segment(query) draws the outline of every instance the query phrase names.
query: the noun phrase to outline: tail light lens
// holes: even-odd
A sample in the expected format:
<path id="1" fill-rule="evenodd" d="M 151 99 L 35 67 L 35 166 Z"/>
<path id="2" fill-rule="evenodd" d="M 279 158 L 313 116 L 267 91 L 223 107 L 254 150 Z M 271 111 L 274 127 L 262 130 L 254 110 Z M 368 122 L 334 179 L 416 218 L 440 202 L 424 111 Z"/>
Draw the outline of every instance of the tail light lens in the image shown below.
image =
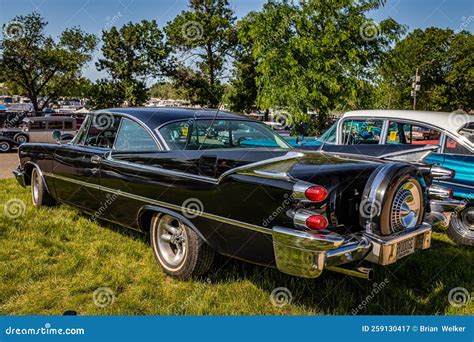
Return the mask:
<path id="1" fill-rule="evenodd" d="M 320 186 L 311 186 L 305 190 L 305 197 L 309 200 L 313 202 L 321 202 L 325 200 L 327 198 L 328 194 L 327 190 L 324 187 Z"/>
<path id="2" fill-rule="evenodd" d="M 306 226 L 311 229 L 314 230 L 324 230 L 328 225 L 328 223 L 327 218 L 321 215 L 310 215 L 306 220 Z"/>

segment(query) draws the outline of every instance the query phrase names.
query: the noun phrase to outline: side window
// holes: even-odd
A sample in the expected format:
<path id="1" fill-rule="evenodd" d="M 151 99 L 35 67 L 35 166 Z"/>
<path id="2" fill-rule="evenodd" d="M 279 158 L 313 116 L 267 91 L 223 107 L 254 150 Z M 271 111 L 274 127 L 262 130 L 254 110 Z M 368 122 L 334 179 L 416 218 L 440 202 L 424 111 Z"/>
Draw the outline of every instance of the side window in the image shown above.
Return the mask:
<path id="1" fill-rule="evenodd" d="M 205 149 L 242 148 L 290 148 L 290 146 L 270 128 L 264 124 L 252 121 L 240 120 L 191 120 L 189 121 L 175 122 L 162 127 L 159 131 L 171 150 L 196 150 L 200 148 Z"/>
<path id="2" fill-rule="evenodd" d="M 114 148 L 119 151 L 159 151 L 155 142 L 148 132 L 141 126 L 137 123 L 127 118 L 123 118 L 119 131 L 116 137 L 115 142 Z"/>
<path id="3" fill-rule="evenodd" d="M 117 132 L 121 118 L 113 115 L 109 113 L 99 113 L 91 116 L 90 122 L 87 133 L 83 145 L 87 146 L 105 148 L 110 148 L 114 145 Z"/>
<path id="4" fill-rule="evenodd" d="M 47 123 L 48 129 L 55 129 L 59 130 L 63 129 L 63 122 L 61 121 L 50 121 Z"/>
<path id="5" fill-rule="evenodd" d="M 449 154 L 472 155 L 470 151 L 455 140 L 447 136 L 444 148 L 444 153 Z"/>
<path id="6" fill-rule="evenodd" d="M 335 122 L 329 129 L 318 138 L 319 141 L 327 143 L 336 143 L 336 136 L 337 126 L 337 122 Z"/>
<path id="7" fill-rule="evenodd" d="M 186 121 L 182 121 L 178 122 L 172 123 L 161 128 L 159 131 L 161 135 L 171 150 L 183 150 L 188 142 L 188 136 L 190 128 L 190 122 Z"/>
<path id="8" fill-rule="evenodd" d="M 30 129 L 37 129 L 39 130 L 46 129 L 46 125 L 45 121 L 41 120 L 37 121 L 30 121 L 29 128 Z"/>
<path id="9" fill-rule="evenodd" d="M 342 137 L 342 143 L 351 145 L 354 144 L 378 144 L 380 140 L 381 133 L 383 124 L 383 120 L 357 120 L 345 119 L 342 124 L 342 129 L 341 133 Z"/>
<path id="10" fill-rule="evenodd" d="M 440 137 L 440 132 L 436 130 L 427 127 L 400 122 L 391 121 L 389 124 L 386 144 L 400 144 L 423 145 L 438 145 Z"/>
<path id="11" fill-rule="evenodd" d="M 69 121 L 65 121 L 64 124 L 64 129 L 72 129 L 73 127 L 73 122 Z"/>

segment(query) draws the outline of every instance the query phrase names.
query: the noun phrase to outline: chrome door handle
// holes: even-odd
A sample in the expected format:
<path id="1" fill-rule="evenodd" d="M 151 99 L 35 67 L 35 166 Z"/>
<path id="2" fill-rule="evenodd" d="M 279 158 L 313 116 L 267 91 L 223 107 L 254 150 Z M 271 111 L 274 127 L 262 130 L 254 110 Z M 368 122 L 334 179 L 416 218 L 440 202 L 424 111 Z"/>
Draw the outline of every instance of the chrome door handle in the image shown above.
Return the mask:
<path id="1" fill-rule="evenodd" d="M 102 156 L 94 155 L 90 157 L 92 158 L 90 159 L 91 163 L 96 164 L 100 164 L 103 160 Z"/>

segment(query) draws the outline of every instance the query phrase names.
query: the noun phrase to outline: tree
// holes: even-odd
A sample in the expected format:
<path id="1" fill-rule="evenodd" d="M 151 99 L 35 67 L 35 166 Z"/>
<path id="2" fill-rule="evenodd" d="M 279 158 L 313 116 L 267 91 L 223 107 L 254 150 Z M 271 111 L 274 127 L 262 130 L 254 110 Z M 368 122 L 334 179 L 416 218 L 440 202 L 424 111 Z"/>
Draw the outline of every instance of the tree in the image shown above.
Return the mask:
<path id="1" fill-rule="evenodd" d="M 121 103 L 125 102 L 133 106 L 141 104 L 146 101 L 148 97 L 146 83 L 147 79 L 162 76 L 166 71 L 169 52 L 163 40 L 163 34 L 155 20 L 149 21 L 143 20 L 139 23 L 128 22 L 119 29 L 113 27 L 108 31 L 102 31 L 102 38 L 103 42 L 102 51 L 103 56 L 96 64 L 99 71 L 105 70 L 113 79 L 108 85 L 106 80 L 101 80 L 96 83 L 94 89 L 99 91 L 100 98 L 95 99 L 93 103 L 104 103 L 102 96 L 109 92 L 113 103 L 118 100 L 118 96 L 122 96 Z"/>
<path id="2" fill-rule="evenodd" d="M 464 31 L 456 33 L 450 29 L 430 28 L 424 30 L 416 29 L 395 45 L 394 49 L 390 51 L 380 68 L 381 79 L 378 87 L 385 90 L 378 93 L 377 101 L 380 107 L 392 107 L 404 109 L 412 109 L 413 101 L 411 96 L 413 76 L 418 68 L 421 79 L 420 90 L 417 94 L 417 109 L 426 110 L 437 110 L 452 111 L 458 109 L 463 109 L 468 111 L 474 107 L 474 52 L 474 37 L 471 33 Z"/>
<path id="3" fill-rule="evenodd" d="M 11 21 L 3 25 L 4 37 L 0 44 L 3 52 L 0 58 L 0 72 L 5 80 L 14 87 L 18 87 L 20 91 L 30 98 L 35 111 L 40 111 L 52 101 L 58 98 L 69 85 L 80 78 L 82 69 L 91 59 L 98 40 L 94 35 L 84 33 L 80 28 L 66 29 L 60 36 L 58 42 L 44 33 L 47 23 L 37 12 L 31 14 L 17 16 Z"/>
<path id="4" fill-rule="evenodd" d="M 176 99 L 174 100 L 183 99 L 188 99 L 188 95 L 185 89 L 179 87 L 175 84 L 171 82 L 158 82 L 151 87 L 149 91 L 151 97 L 163 99 Z"/>
<path id="5" fill-rule="evenodd" d="M 306 111 L 317 111 L 320 122 L 324 122 L 326 115 L 340 103 L 356 101 L 360 92 L 365 91 L 367 80 L 373 77 L 375 67 L 389 46 L 404 29 L 391 18 L 377 24 L 366 17 L 366 13 L 384 4 L 383 0 L 368 0 L 364 1 L 346 0 L 331 1 L 307 0 L 297 3 L 286 1 L 279 2 L 270 0 L 260 12 L 251 12 L 243 19 L 247 24 L 253 57 L 256 62 L 255 70 L 257 75 L 256 84 L 258 90 L 257 104 L 260 108 L 285 107 L 292 113 L 295 121 L 310 121 Z"/>
<path id="6" fill-rule="evenodd" d="M 169 45 L 175 54 L 180 54 L 186 62 L 182 63 L 177 63 L 172 71 L 171 76 L 176 79 L 179 84 L 191 90 L 194 94 L 193 98 L 196 103 L 216 107 L 220 102 L 223 90 L 221 82 L 228 58 L 232 56 L 237 40 L 235 26 L 235 16 L 227 0 L 190 0 L 190 10 L 184 11 L 166 26 L 165 30 Z M 207 89 L 192 89 L 197 86 Z"/>

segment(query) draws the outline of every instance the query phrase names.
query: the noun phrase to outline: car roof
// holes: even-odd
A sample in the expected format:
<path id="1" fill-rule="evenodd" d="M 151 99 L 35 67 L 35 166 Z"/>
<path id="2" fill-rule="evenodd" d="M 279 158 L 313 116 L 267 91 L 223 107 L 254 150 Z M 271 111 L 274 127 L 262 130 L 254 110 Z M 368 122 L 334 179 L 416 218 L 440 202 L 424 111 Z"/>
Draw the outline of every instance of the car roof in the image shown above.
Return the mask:
<path id="1" fill-rule="evenodd" d="M 445 130 L 457 136 L 459 130 L 468 123 L 474 122 L 474 115 L 465 114 L 459 114 L 455 112 L 451 113 L 445 112 L 421 111 L 407 110 L 358 110 L 347 112 L 343 115 L 343 118 L 352 117 L 367 117 L 397 119 L 415 121 L 422 123 L 426 123 L 430 125 L 438 127 L 443 130 Z"/>
<path id="2" fill-rule="evenodd" d="M 211 119 L 215 117 L 217 110 L 213 109 L 188 108 L 174 107 L 135 107 L 133 108 L 113 108 L 96 111 L 95 113 L 101 113 L 108 112 L 116 114 L 125 114 L 136 118 L 146 124 L 152 129 L 154 129 L 168 122 L 179 120 L 198 119 Z M 219 119 L 230 119 L 254 121 L 241 114 L 237 114 L 219 110 L 217 117 Z"/>

